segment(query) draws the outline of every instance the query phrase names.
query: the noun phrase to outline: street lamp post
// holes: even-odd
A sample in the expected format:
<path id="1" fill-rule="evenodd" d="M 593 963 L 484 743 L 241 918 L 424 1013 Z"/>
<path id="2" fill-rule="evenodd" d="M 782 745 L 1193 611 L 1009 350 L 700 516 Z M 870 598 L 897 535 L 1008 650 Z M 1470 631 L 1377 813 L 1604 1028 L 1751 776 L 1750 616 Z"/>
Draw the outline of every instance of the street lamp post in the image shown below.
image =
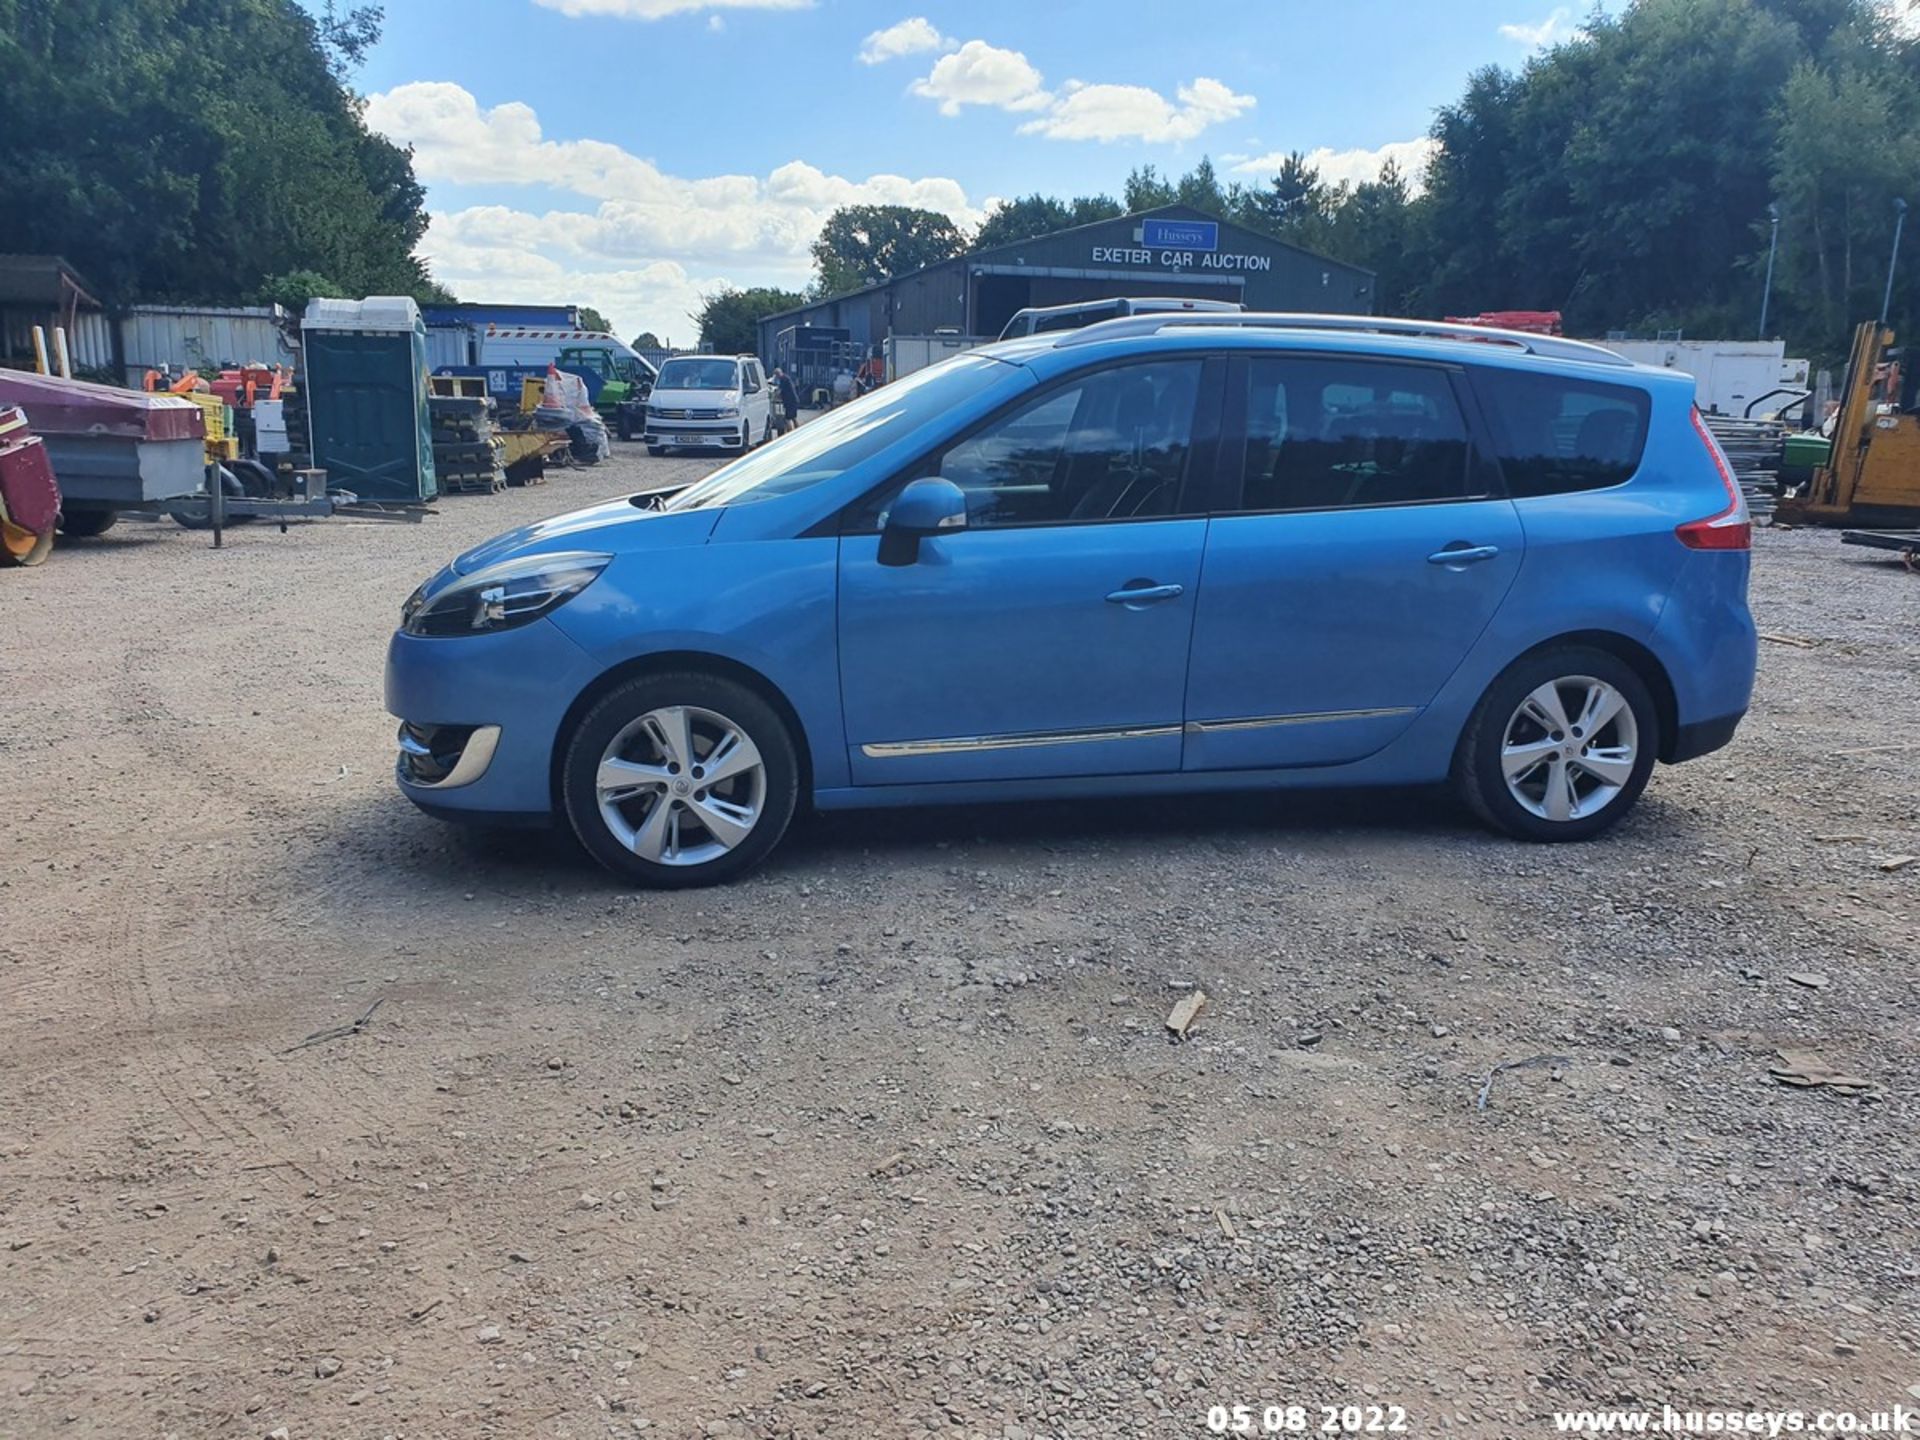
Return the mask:
<path id="1" fill-rule="evenodd" d="M 1896 225 L 1890 257 L 1888 274 L 1879 321 L 1883 327 L 1886 323 L 1888 316 L 1900 242 L 1907 206 L 1906 201 L 1902 198 L 1895 198 L 1894 203 L 1896 214 Z"/>
<path id="2" fill-rule="evenodd" d="M 1770 225 L 1770 239 L 1757 338 L 1762 340 L 1766 338 L 1767 320 L 1777 244 L 1780 216 L 1777 204 L 1770 203 L 1767 208 Z"/>

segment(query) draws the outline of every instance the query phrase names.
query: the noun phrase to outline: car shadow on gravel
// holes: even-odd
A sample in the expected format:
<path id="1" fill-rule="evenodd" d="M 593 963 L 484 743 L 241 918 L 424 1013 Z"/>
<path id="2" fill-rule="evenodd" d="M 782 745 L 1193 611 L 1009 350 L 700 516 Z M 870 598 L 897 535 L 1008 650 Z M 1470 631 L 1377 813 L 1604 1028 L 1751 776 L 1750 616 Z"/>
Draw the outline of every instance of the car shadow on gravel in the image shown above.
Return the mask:
<path id="1" fill-rule="evenodd" d="M 842 811 L 802 815 L 760 873 L 763 877 L 804 882 L 830 870 L 862 866 L 911 867 L 949 863 L 953 852 L 986 846 L 1142 858 L 1201 847 L 1224 852 L 1251 846 L 1315 848 L 1332 845 L 1496 841 L 1463 813 L 1447 790 L 1304 791 L 1090 799 Z M 407 883 L 512 890 L 625 888 L 599 868 L 564 827 L 545 829 L 486 829 L 442 822 L 420 814 L 387 815 L 384 823 L 352 827 L 359 834 L 388 829 L 389 841 L 379 845 L 380 864 L 407 873 Z"/>

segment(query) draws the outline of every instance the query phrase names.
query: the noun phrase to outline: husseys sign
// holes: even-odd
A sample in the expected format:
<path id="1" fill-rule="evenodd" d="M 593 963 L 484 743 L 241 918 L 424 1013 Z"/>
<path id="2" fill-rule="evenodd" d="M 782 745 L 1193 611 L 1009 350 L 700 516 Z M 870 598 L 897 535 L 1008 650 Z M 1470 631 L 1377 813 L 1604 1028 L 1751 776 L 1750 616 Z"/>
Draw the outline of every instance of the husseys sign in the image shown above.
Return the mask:
<path id="1" fill-rule="evenodd" d="M 1095 245 L 1091 250 L 1092 263 L 1159 267 L 1174 270 L 1185 269 L 1243 271 L 1271 271 L 1271 256 L 1220 252 L 1218 248 L 1218 223 L 1210 221 L 1147 219 L 1134 233 L 1134 246 Z"/>

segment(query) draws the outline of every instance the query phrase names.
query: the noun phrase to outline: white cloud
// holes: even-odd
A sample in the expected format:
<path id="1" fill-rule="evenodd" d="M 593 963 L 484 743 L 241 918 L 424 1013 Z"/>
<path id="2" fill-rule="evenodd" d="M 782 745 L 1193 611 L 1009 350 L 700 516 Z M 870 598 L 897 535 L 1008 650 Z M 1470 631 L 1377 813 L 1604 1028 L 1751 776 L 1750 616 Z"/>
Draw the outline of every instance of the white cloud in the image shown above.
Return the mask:
<path id="1" fill-rule="evenodd" d="M 1342 182 L 1357 184 L 1376 180 L 1387 161 L 1392 160 L 1415 193 L 1421 189 L 1425 167 L 1437 145 L 1431 138 L 1421 138 L 1385 144 L 1375 149 L 1355 148 L 1336 151 L 1330 147 L 1320 147 L 1304 155 L 1306 163 L 1318 169 L 1323 180 L 1330 185 Z M 1278 171 L 1288 152 L 1275 150 L 1259 156 L 1236 160 L 1230 167 L 1231 172 L 1268 179 Z"/>
<path id="2" fill-rule="evenodd" d="M 865 38 L 857 57 L 863 64 L 876 65 L 900 57 L 932 51 L 950 51 L 958 47 L 958 42 L 943 34 L 925 17 L 911 17 L 884 29 L 872 32 Z"/>
<path id="3" fill-rule="evenodd" d="M 581 197 L 587 204 L 538 212 L 497 204 L 434 214 L 422 251 L 437 276 L 467 298 L 592 303 L 627 328 L 684 333 L 682 300 L 729 281 L 799 288 L 810 272 L 808 249 L 830 212 L 848 204 L 902 204 L 938 211 L 971 228 L 992 202 L 973 203 L 954 179 L 877 174 L 858 179 L 828 173 L 797 159 L 759 175 L 722 175 L 694 178 L 670 175 L 651 161 L 603 141 L 546 139 L 533 108 L 513 101 L 484 110 L 464 87 L 446 82 L 412 82 L 368 98 L 368 126 L 413 150 L 417 175 L 426 183 L 544 187 Z"/>
<path id="4" fill-rule="evenodd" d="M 535 0 L 535 4 L 558 12 L 570 18 L 601 17 L 654 21 L 676 15 L 694 13 L 705 10 L 734 9 L 790 10 L 812 8 L 816 0 Z"/>
<path id="5" fill-rule="evenodd" d="M 1153 143 L 1177 143 L 1194 138 L 1214 124 L 1235 118 L 1255 106 L 1254 97 L 1237 94 L 1219 80 L 1202 77 L 1176 90 L 1176 102 L 1145 86 L 1070 80 L 1057 95 L 1045 87 L 1042 74 L 1023 53 L 973 39 L 940 58 L 910 89 L 916 94 L 937 101 L 942 114 L 954 117 L 969 105 L 993 107 L 1016 113 L 1038 113 L 1018 131 L 1056 139 L 1101 141 L 1138 140 Z"/>
<path id="6" fill-rule="evenodd" d="M 1110 141 L 1132 139 L 1155 143 L 1177 143 L 1193 139 L 1213 125 L 1236 117 L 1255 106 L 1254 97 L 1237 94 L 1219 81 L 1202 77 L 1176 91 L 1178 106 L 1150 88 L 1129 85 L 1070 82 L 1045 115 L 1021 125 L 1019 131 L 1056 139 Z"/>
<path id="7" fill-rule="evenodd" d="M 710 32 L 717 33 L 725 32 L 726 24 L 724 17 L 718 12 L 709 17 L 707 28 Z"/>
<path id="8" fill-rule="evenodd" d="M 1572 20 L 1572 13 L 1569 7 L 1559 6 L 1539 22 L 1502 24 L 1497 28 L 1500 35 L 1531 50 L 1546 49 L 1574 38 L 1582 33 L 1580 26 Z"/>
<path id="9" fill-rule="evenodd" d="M 912 92 L 937 101 L 943 115 L 958 115 L 965 105 L 991 106 L 1018 112 L 1045 108 L 1053 99 L 1043 87 L 1041 74 L 1020 51 L 998 48 L 975 38 L 936 62 L 928 75 L 914 82 Z"/>

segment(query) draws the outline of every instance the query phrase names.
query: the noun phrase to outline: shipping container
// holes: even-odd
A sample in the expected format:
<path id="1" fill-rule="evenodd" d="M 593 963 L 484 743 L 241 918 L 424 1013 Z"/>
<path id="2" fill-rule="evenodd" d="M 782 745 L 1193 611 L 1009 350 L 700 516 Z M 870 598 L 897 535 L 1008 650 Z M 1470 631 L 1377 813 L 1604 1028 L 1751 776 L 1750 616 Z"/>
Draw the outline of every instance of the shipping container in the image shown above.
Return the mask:
<path id="1" fill-rule="evenodd" d="M 281 306 L 225 307 L 142 305 L 126 309 L 118 319 L 125 384 L 138 389 L 147 370 L 169 368 L 177 372 L 192 368 L 210 374 L 225 365 L 243 365 L 251 362 L 292 367 L 295 359 L 291 317 Z"/>

